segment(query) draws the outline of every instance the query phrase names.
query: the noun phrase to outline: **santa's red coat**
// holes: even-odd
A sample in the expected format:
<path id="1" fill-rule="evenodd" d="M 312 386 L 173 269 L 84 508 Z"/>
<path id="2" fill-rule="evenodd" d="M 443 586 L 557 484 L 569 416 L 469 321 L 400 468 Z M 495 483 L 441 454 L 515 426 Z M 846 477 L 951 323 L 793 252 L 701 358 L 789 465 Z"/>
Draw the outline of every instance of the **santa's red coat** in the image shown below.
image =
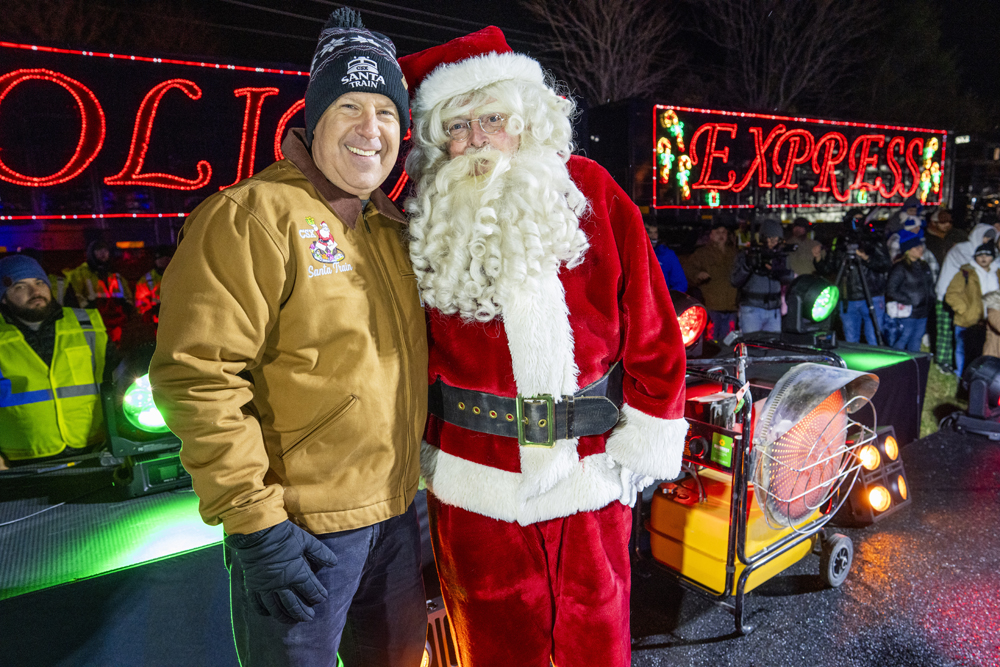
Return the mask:
<path id="1" fill-rule="evenodd" d="M 624 365 L 624 404 L 620 424 L 608 434 L 578 438 L 576 457 L 563 465 L 558 482 L 539 493 L 526 492 L 518 440 L 470 431 L 430 416 L 422 456 L 422 471 L 431 491 L 443 502 L 491 517 L 524 525 L 603 507 L 621 497 L 620 467 L 661 480 L 677 476 L 687 427 L 683 418 L 685 353 L 671 298 L 636 206 L 603 168 L 589 159 L 573 156 L 568 163 L 569 173 L 590 204 L 579 223 L 590 244 L 582 264 L 571 269 L 562 266 L 558 277 L 564 289 L 575 360 L 579 371 L 578 388 L 602 378 L 617 361 Z M 440 378 L 448 385 L 510 397 L 518 393 L 503 318 L 511 318 L 510 312 L 488 323 L 471 322 L 432 309 L 428 316 L 430 384 Z M 533 322 L 531 326 L 546 327 L 546 322 Z"/>

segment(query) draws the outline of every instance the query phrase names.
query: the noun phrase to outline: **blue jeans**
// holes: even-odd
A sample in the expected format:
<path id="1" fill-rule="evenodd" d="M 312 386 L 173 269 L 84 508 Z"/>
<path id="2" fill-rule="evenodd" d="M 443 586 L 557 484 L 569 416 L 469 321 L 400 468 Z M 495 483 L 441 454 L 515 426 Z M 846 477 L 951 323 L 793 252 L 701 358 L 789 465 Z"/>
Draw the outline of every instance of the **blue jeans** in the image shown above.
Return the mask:
<path id="1" fill-rule="evenodd" d="M 713 325 L 715 340 L 722 341 L 737 325 L 737 314 L 734 312 L 729 312 L 709 310 L 707 312 L 710 320 Z"/>
<path id="2" fill-rule="evenodd" d="M 858 343 L 860 339 L 862 326 L 864 330 L 865 340 L 868 345 L 878 345 L 874 328 L 865 299 L 850 301 L 841 302 L 841 320 L 844 338 L 847 342 Z M 872 301 L 879 327 L 883 332 L 883 338 L 889 328 L 885 312 L 885 296 L 873 296 Z"/>
<path id="3" fill-rule="evenodd" d="M 967 361 L 971 362 L 981 356 L 985 340 L 985 326 L 979 325 L 968 327 L 961 327 L 956 325 L 954 329 L 955 333 L 955 344 L 954 353 L 956 374 L 961 376 L 964 370 Z"/>
<path id="4" fill-rule="evenodd" d="M 741 332 L 745 334 L 759 331 L 781 333 L 781 312 L 780 308 L 772 309 L 767 309 L 751 306 L 739 306 L 739 313 Z"/>
<path id="5" fill-rule="evenodd" d="M 420 534 L 415 505 L 411 505 L 406 513 L 364 528 L 315 536 L 336 554 L 339 563 L 333 567 L 322 567 L 315 573 L 329 594 L 328 600 L 314 607 L 316 614 L 314 620 L 288 625 L 257 613 L 244 592 L 242 568 L 226 546 L 226 564 L 230 567 L 232 618 L 236 647 L 242 667 L 336 667 L 338 649 L 346 667 L 408 667 L 421 664 L 427 628 L 426 602 L 421 571 Z"/>
<path id="6" fill-rule="evenodd" d="M 899 318 L 895 320 L 896 330 L 896 334 L 891 345 L 894 349 L 914 352 L 920 351 L 922 337 L 926 331 L 927 318 Z"/>

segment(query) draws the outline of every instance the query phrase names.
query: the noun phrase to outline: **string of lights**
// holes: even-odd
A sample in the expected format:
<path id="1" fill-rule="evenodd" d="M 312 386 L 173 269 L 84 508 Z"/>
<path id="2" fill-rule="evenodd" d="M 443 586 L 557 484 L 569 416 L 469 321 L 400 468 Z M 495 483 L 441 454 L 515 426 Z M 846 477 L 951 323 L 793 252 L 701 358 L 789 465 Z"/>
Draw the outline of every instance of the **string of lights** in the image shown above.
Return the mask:
<path id="1" fill-rule="evenodd" d="M 458 18 L 438 13 L 406 7 L 402 7 L 377 0 L 358 0 L 359 4 L 364 4 L 388 8 L 400 11 L 405 11 L 429 17 L 442 19 L 456 23 L 470 26 L 478 29 L 483 27 L 481 22 Z M 501 27 L 505 35 L 518 34 L 535 39 L 547 39 L 549 38 L 538 33 L 517 29 L 505 27 Z M 312 2 L 328 6 L 343 6 L 343 3 L 334 2 L 331 0 L 309 0 Z"/>
<path id="2" fill-rule="evenodd" d="M 464 35 L 468 29 L 429 22 L 397 15 L 365 9 L 365 14 L 393 20 L 412 25 L 431 28 Z M 258 5 L 238 0 L 218 0 L 224 3 L 265 12 L 296 18 L 313 22 L 324 23 L 325 19 L 315 17 Z M 412 36 L 389 31 L 379 28 L 380 32 L 396 40 L 403 39 L 422 43 L 439 44 L 441 40 L 436 40 Z M 508 42 L 523 45 L 529 47 L 533 45 L 529 42 L 508 37 Z M 339 3 L 329 3 L 335 5 Z"/>

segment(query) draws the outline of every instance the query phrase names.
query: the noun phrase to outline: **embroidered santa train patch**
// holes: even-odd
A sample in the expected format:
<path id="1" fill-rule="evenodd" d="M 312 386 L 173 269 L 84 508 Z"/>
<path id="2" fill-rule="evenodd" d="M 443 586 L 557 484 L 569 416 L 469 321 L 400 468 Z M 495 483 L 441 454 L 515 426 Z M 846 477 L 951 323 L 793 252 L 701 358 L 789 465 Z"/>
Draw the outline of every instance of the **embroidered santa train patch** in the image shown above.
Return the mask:
<path id="1" fill-rule="evenodd" d="M 338 263 L 345 258 L 344 252 L 340 250 L 326 222 L 321 222 L 317 226 L 313 217 L 307 217 L 306 221 L 312 228 L 317 238 L 310 244 L 309 248 L 314 258 L 319 261 L 324 263 L 333 264 Z"/>

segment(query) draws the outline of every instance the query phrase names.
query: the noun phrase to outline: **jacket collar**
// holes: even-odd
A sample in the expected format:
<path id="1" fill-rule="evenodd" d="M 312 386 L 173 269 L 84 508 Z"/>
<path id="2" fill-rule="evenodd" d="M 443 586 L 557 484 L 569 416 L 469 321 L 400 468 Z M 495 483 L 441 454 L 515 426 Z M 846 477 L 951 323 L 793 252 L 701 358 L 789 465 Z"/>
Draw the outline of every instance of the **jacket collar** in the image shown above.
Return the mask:
<path id="1" fill-rule="evenodd" d="M 343 223 L 354 229 L 359 215 L 362 211 L 362 201 L 356 196 L 344 191 L 329 181 L 314 162 L 304 140 L 304 128 L 295 128 L 290 131 L 282 143 L 281 149 L 287 159 L 297 167 L 327 202 L 332 210 Z M 376 188 L 371 195 L 370 201 L 381 215 L 405 225 L 407 222 L 404 216 L 380 188 Z"/>

